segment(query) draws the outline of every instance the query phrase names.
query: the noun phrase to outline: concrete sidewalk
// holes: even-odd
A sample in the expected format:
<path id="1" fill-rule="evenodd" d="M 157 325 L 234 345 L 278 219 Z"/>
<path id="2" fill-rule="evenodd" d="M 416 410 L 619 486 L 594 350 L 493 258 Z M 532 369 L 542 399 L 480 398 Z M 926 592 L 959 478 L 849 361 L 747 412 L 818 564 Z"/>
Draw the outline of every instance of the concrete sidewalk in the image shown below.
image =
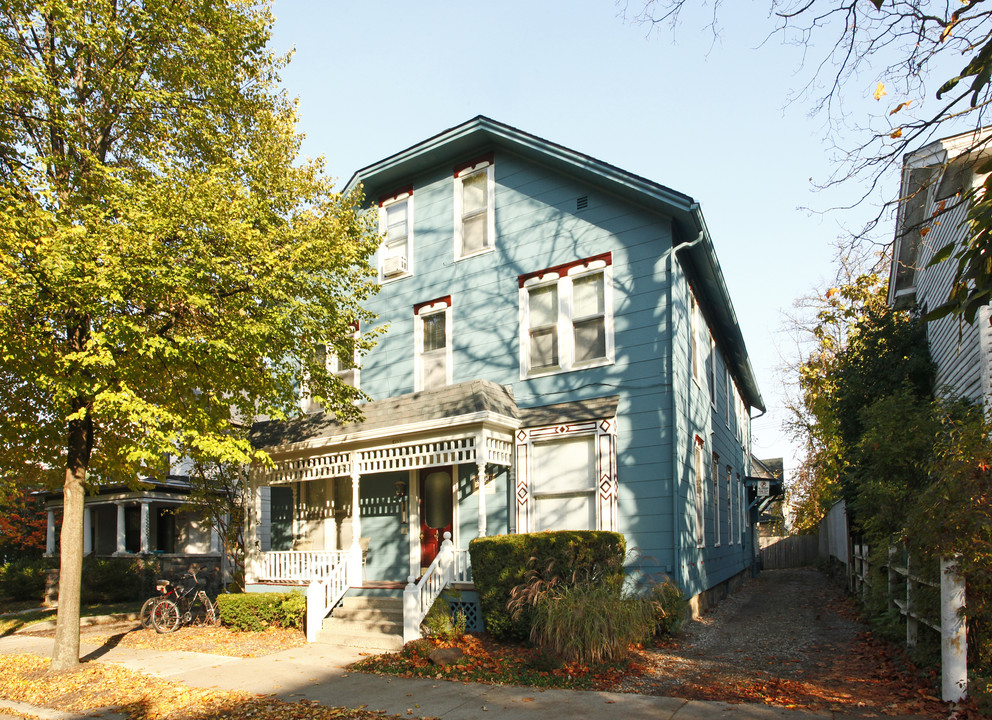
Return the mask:
<path id="1" fill-rule="evenodd" d="M 436 716 L 449 720 L 579 720 L 608 718 L 670 720 L 841 720 L 849 716 L 839 713 L 794 711 L 760 705 L 696 701 L 622 693 L 556 690 L 487 685 L 436 680 L 390 678 L 348 672 L 347 666 L 362 656 L 355 649 L 316 644 L 259 657 L 245 659 L 190 652 L 166 652 L 83 644 L 81 653 L 85 661 L 116 663 L 136 671 L 182 682 L 195 687 L 241 690 L 262 694 L 274 694 L 287 701 L 312 700 L 328 706 L 360 707 L 410 717 Z M 52 650 L 52 639 L 13 635 L 0 639 L 0 654 L 27 653 L 49 656 Z M 64 716 L 47 711 L 43 717 L 58 720 Z M 81 717 L 65 714 L 65 719 Z"/>

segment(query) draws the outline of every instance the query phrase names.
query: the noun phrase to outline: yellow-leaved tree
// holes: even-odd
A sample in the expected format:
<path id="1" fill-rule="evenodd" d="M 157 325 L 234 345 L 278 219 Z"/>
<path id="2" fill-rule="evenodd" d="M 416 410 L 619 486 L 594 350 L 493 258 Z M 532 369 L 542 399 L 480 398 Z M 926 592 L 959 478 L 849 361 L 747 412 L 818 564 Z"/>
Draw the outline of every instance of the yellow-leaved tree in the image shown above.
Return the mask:
<path id="1" fill-rule="evenodd" d="M 130 480 L 159 467 L 164 452 L 242 463 L 260 459 L 231 422 L 264 413 L 278 418 L 294 411 L 300 381 L 334 413 L 353 415 L 355 392 L 328 373 L 312 352 L 315 343 L 331 344 L 343 357 L 355 350 L 352 324 L 368 318 L 359 304 L 376 289 L 367 262 L 379 239 L 354 197 L 336 194 L 319 161 L 299 161 L 294 102 L 277 89 L 278 73 L 286 60 L 267 49 L 273 19 L 267 4 L 244 0 L 1 0 L 0 9 L 0 478 L 14 483 L 28 468 L 59 476 L 64 496 L 58 618 L 52 670 L 66 670 L 77 663 L 84 492 L 100 482 Z"/>

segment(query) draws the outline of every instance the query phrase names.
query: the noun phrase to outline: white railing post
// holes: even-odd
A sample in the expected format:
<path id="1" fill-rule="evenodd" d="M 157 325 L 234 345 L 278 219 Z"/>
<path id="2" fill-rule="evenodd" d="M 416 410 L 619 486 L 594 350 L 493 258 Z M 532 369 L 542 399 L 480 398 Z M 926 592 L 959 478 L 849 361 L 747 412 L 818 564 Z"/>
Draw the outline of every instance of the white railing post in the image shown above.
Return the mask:
<path id="1" fill-rule="evenodd" d="M 420 637 L 419 626 L 422 618 L 418 618 L 420 605 L 419 600 L 419 593 L 415 577 L 411 574 L 408 578 L 408 584 L 404 590 L 403 603 L 403 615 L 404 619 L 403 640 L 405 644 Z"/>
<path id="2" fill-rule="evenodd" d="M 959 702 L 967 696 L 967 638 L 965 617 L 960 612 L 965 603 L 965 580 L 957 571 L 957 564 L 953 558 L 942 558 L 940 563 L 941 649 L 942 699 L 946 702 Z"/>
<path id="3" fill-rule="evenodd" d="M 307 585 L 306 596 L 306 636 L 309 643 L 315 642 L 326 613 L 324 609 L 326 593 L 325 582 L 318 580 L 314 580 Z"/>

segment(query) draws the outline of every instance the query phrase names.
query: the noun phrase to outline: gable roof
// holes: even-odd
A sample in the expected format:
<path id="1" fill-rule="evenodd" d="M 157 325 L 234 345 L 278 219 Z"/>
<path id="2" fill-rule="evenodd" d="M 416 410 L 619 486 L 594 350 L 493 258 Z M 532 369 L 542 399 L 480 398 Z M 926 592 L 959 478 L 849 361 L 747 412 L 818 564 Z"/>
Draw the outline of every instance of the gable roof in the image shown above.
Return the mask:
<path id="1" fill-rule="evenodd" d="M 690 244 L 678 255 L 701 295 L 699 299 L 732 368 L 732 373 L 748 405 L 765 411 L 764 405 L 722 271 L 699 204 L 689 196 L 600 160 L 480 115 L 354 172 L 345 187 L 345 193 L 363 187 L 367 198 L 375 197 L 408 183 L 411 177 L 447 164 L 453 164 L 486 149 L 506 150 L 556 171 L 572 176 L 621 198 L 672 219 L 675 246 Z"/>

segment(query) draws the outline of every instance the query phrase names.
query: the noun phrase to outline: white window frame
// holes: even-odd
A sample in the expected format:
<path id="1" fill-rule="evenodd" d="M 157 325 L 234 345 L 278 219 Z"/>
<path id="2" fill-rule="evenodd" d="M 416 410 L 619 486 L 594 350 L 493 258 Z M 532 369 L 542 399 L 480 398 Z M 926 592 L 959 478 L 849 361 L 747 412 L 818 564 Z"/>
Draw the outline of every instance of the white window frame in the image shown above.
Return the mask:
<path id="1" fill-rule="evenodd" d="M 695 496 L 694 501 L 696 525 L 696 548 L 705 548 L 705 500 L 704 496 L 705 480 L 704 445 L 703 440 L 697 435 L 694 440 L 694 454 Z"/>
<path id="2" fill-rule="evenodd" d="M 495 251 L 495 193 L 494 164 L 491 156 L 479 160 L 467 166 L 461 166 L 454 171 L 454 261 L 459 261 Z M 463 253 L 463 200 L 462 183 L 465 178 L 476 173 L 484 173 L 486 178 L 486 196 L 487 200 L 486 215 L 486 230 L 488 243 L 480 249 L 467 253 Z"/>
<path id="3" fill-rule="evenodd" d="M 360 389 L 360 372 L 358 346 L 358 342 L 360 338 L 360 332 L 358 328 L 354 326 L 352 337 L 355 343 L 352 355 L 352 368 L 341 367 L 341 363 L 337 353 L 332 350 L 330 346 L 325 346 L 326 358 L 326 367 L 328 371 L 340 378 L 349 372 L 353 373 L 353 378 L 354 382 L 351 385 L 356 389 Z"/>
<path id="4" fill-rule="evenodd" d="M 610 365 L 615 362 L 612 261 L 598 257 L 577 264 L 532 275 L 519 284 L 519 318 L 520 375 L 522 379 Z M 605 357 L 579 362 L 575 360 L 573 300 L 573 280 L 601 273 L 603 278 Z M 552 285 L 556 286 L 558 295 L 557 339 L 558 343 L 558 366 L 531 370 L 530 309 L 530 291 Z"/>
<path id="5" fill-rule="evenodd" d="M 717 361 L 718 353 L 712 333 L 709 333 L 709 356 L 710 364 L 708 381 L 711 405 L 715 412 L 717 408 Z"/>
<path id="6" fill-rule="evenodd" d="M 445 314 L 445 385 L 453 385 L 452 351 L 453 327 L 453 317 L 450 297 L 440 299 L 415 307 L 414 356 L 414 391 L 419 392 L 425 390 L 424 365 L 423 359 L 424 351 L 424 318 L 441 313 Z"/>
<path id="7" fill-rule="evenodd" d="M 712 455 L 712 465 L 711 469 L 712 483 L 712 490 L 713 494 L 712 501 L 714 520 L 714 547 L 721 547 L 721 518 L 720 495 L 719 489 L 720 483 L 720 457 L 715 451 Z"/>
<path id="8" fill-rule="evenodd" d="M 379 205 L 379 232 L 384 237 L 378 252 L 378 278 L 380 284 L 387 284 L 414 275 L 414 212 L 413 189 L 409 188 L 380 200 Z M 389 241 L 387 235 L 387 218 L 388 208 L 405 202 L 407 215 L 406 254 L 407 270 L 400 274 L 388 277 L 384 276 L 384 266 L 387 246 Z"/>
<path id="9" fill-rule="evenodd" d="M 750 519 L 746 500 L 745 485 L 741 482 L 740 473 L 736 474 L 738 485 L 739 509 L 741 520 L 741 537 L 743 534 L 744 530 L 750 527 Z"/>
<path id="10" fill-rule="evenodd" d="M 538 501 L 545 498 L 555 498 L 580 497 L 587 498 L 592 505 L 593 513 L 593 527 L 587 528 L 545 528 L 538 525 L 534 521 L 534 531 L 539 532 L 545 530 L 599 530 L 602 526 L 602 520 L 599 505 L 596 501 L 597 489 L 596 477 L 597 471 L 596 467 L 591 468 L 591 486 L 585 489 L 557 492 L 539 492 L 534 486 L 534 479 L 536 475 L 533 465 L 535 448 L 548 445 L 579 440 L 586 440 L 591 443 L 594 459 L 597 453 L 596 438 L 595 433 L 573 433 L 568 435 L 552 437 L 531 443 L 528 455 L 532 463 L 529 471 L 531 486 L 531 497 L 534 504 L 534 512 L 536 516 Z"/>
<path id="11" fill-rule="evenodd" d="M 726 467 L 726 503 L 728 528 L 727 539 L 727 545 L 734 545 L 734 523 L 733 500 L 732 467 L 728 464 Z"/>
<path id="12" fill-rule="evenodd" d="M 534 525 L 536 521 L 533 488 L 531 480 L 533 476 L 533 446 L 542 442 L 581 436 L 594 437 L 596 448 L 595 488 L 594 496 L 596 507 L 596 530 L 619 532 L 619 515 L 617 467 L 617 422 L 615 417 L 605 417 L 600 419 L 586 420 L 519 430 L 517 434 L 516 455 L 516 532 L 523 533 L 536 531 Z"/>
<path id="13" fill-rule="evenodd" d="M 731 427 L 733 384 L 729 367 L 729 362 L 725 366 L 725 420 L 727 428 L 730 429 Z"/>
<path id="14" fill-rule="evenodd" d="M 700 373 L 699 340 L 699 314 L 698 305 L 695 296 L 690 287 L 690 356 L 691 374 L 698 386 Z"/>

